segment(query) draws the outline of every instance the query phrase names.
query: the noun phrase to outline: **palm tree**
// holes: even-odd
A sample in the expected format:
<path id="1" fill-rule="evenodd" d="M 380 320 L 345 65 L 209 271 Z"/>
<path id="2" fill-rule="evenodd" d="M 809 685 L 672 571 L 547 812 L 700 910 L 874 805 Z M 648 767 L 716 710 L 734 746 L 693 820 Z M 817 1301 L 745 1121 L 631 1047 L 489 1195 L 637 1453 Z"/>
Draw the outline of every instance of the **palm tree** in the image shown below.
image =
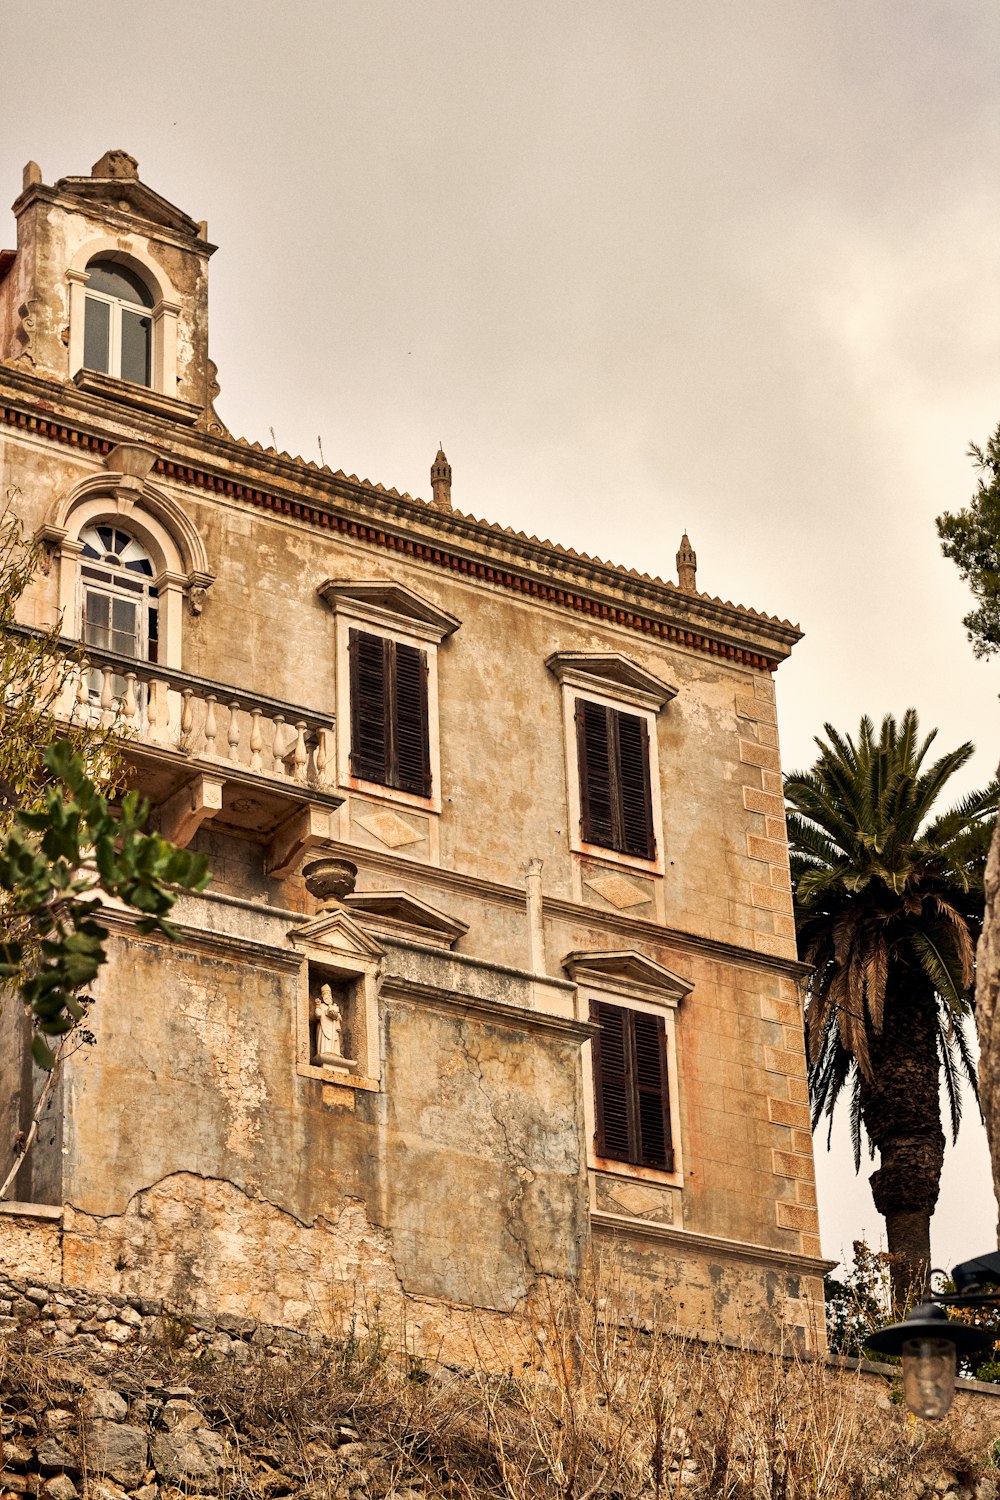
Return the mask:
<path id="1" fill-rule="evenodd" d="M 857 742 L 827 724 L 814 768 L 785 778 L 799 954 L 812 967 L 805 1016 L 813 1126 L 825 1115 L 831 1120 L 840 1094 L 848 1088 L 856 1171 L 860 1167 L 861 1125 L 881 1164 L 869 1179 L 876 1208 L 885 1217 L 895 1292 L 901 1297 L 926 1277 L 930 1256 L 930 1219 L 937 1200 L 944 1153 L 939 1087 L 943 1072 L 953 1140 L 961 1118 L 960 1078 L 977 1088 L 965 1025 L 973 999 L 974 947 L 983 915 L 983 872 L 998 801 L 997 783 L 967 796 L 946 813 L 931 813 L 943 787 L 974 753 L 969 742 L 926 765 L 936 730 L 920 742 L 917 714 L 910 708 L 900 724 L 887 714 L 877 740 L 872 720 L 862 717 Z"/>

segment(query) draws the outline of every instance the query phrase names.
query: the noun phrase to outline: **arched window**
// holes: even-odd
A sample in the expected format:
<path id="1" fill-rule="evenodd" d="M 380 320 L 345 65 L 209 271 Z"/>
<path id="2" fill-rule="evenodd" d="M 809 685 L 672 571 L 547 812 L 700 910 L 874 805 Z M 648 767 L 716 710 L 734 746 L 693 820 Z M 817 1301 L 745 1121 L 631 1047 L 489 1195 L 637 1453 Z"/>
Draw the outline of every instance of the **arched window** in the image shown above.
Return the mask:
<path id="1" fill-rule="evenodd" d="M 87 368 L 147 387 L 152 385 L 152 342 L 154 298 L 142 279 L 128 267 L 106 258 L 97 257 L 88 263 L 85 302 L 83 365 Z"/>
<path id="2" fill-rule="evenodd" d="M 80 532 L 81 636 L 85 644 L 131 658 L 153 662 L 158 661 L 158 589 L 152 585 L 153 565 L 146 551 L 128 532 L 109 524 L 85 526 Z"/>

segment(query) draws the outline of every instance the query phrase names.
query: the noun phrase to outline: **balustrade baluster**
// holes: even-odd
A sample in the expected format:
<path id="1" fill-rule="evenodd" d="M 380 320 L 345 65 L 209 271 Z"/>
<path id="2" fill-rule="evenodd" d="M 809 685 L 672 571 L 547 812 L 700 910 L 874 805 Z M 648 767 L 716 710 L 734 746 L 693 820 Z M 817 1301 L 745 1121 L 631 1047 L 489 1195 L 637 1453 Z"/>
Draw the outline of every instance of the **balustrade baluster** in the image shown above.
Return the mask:
<path id="1" fill-rule="evenodd" d="M 191 704 L 191 700 L 193 696 L 193 690 L 189 688 L 183 690 L 181 695 L 183 700 L 181 717 L 179 747 L 184 754 L 191 754 L 192 750 L 193 718 L 193 710 Z"/>
<path id="2" fill-rule="evenodd" d="M 102 682 L 100 695 L 101 720 L 103 728 L 111 725 L 115 716 L 114 707 L 115 703 L 113 689 L 113 672 L 110 666 L 102 667 Z"/>
<path id="3" fill-rule="evenodd" d="M 147 690 L 146 722 L 147 726 L 147 737 L 150 742 L 154 743 L 158 741 L 160 736 L 159 723 L 160 714 L 159 691 L 159 683 L 154 680 L 149 682 Z"/>
<path id="4" fill-rule="evenodd" d="M 314 765 L 317 785 L 325 785 L 326 778 L 325 774 L 327 765 L 326 730 L 322 727 L 317 730 L 314 755 Z"/>
<path id="5" fill-rule="evenodd" d="M 205 750 L 206 756 L 214 758 L 216 754 L 217 723 L 216 710 L 217 697 L 213 694 L 208 694 L 206 700 L 207 708 L 204 728 Z"/>
<path id="6" fill-rule="evenodd" d="M 238 700 L 232 700 L 229 705 L 230 716 L 228 730 L 229 758 L 231 762 L 238 763 L 239 753 L 240 731 L 237 716 L 240 706 Z"/>
<path id="7" fill-rule="evenodd" d="M 138 706 L 138 698 L 136 689 L 137 677 L 134 672 L 125 674 L 126 688 L 122 703 L 122 707 L 125 725 L 130 728 L 135 726 Z"/>
<path id="8" fill-rule="evenodd" d="M 298 721 L 295 727 L 296 735 L 292 757 L 292 767 L 293 779 L 300 784 L 305 781 L 305 770 L 308 759 L 305 737 L 306 725 L 304 721 Z"/>
<path id="9" fill-rule="evenodd" d="M 260 772 L 262 765 L 261 755 L 263 744 L 263 740 L 260 722 L 262 710 L 255 707 L 251 712 L 252 720 L 250 740 L 250 749 L 251 753 L 250 766 L 251 771 Z"/>
<path id="10" fill-rule="evenodd" d="M 274 726 L 274 735 L 272 745 L 272 752 L 274 763 L 273 773 L 279 776 L 285 774 L 283 742 L 283 730 L 285 722 L 283 715 L 276 715 L 273 720 Z"/>
<path id="11" fill-rule="evenodd" d="M 81 660 L 75 694 L 75 704 L 77 709 L 81 714 L 89 706 L 90 696 L 89 690 L 90 674 L 90 664 L 85 658 Z"/>

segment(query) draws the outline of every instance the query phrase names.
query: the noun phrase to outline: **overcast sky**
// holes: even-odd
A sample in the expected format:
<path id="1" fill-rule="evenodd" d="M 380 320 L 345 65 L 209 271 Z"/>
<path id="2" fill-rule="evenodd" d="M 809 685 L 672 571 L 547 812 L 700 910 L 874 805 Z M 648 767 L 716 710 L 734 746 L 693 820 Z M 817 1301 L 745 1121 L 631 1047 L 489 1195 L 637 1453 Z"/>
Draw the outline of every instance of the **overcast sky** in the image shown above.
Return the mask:
<path id="1" fill-rule="evenodd" d="M 971 602 L 935 539 L 934 516 L 966 502 L 975 482 L 965 449 L 1000 422 L 1000 82 L 1000 6 L 988 0 L 372 0 L 203 0 L 145 5 L 104 0 L 99 22 L 65 0 L 0 2 L 0 197 L 14 200 L 25 160 L 37 159 L 45 181 L 86 172 L 109 146 L 137 156 L 143 180 L 207 226 L 219 250 L 212 263 L 212 353 L 221 373 L 220 413 L 235 434 L 266 442 L 343 469 L 427 497 L 429 464 L 441 439 L 453 465 L 456 507 L 669 579 L 683 528 L 697 549 L 701 589 L 800 622 L 807 636 L 777 675 L 785 768 L 810 764 L 814 732 L 914 705 L 945 748 L 971 738 L 980 749 L 959 791 L 987 780 L 997 764 L 999 667 L 974 661 L 959 621 Z M 966 1140 L 949 1162 L 933 1233 L 934 1259 L 951 1263 L 992 1246 L 996 1221 L 982 1136 L 969 1120 Z M 831 1255 L 880 1226 L 867 1185 L 818 1144 L 824 1248 Z"/>

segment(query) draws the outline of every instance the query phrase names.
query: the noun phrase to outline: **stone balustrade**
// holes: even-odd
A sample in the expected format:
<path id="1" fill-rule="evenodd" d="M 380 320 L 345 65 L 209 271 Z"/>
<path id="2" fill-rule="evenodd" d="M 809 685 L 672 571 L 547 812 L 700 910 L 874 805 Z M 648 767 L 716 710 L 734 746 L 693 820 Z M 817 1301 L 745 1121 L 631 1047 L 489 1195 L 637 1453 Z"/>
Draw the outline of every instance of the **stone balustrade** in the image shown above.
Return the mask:
<path id="1" fill-rule="evenodd" d="M 80 654 L 69 670 L 56 709 L 60 718 L 112 726 L 138 744 L 176 752 L 195 761 L 236 768 L 281 784 L 322 791 L 331 790 L 335 778 L 333 733 L 335 715 L 323 714 L 177 670 L 65 641 Z"/>

